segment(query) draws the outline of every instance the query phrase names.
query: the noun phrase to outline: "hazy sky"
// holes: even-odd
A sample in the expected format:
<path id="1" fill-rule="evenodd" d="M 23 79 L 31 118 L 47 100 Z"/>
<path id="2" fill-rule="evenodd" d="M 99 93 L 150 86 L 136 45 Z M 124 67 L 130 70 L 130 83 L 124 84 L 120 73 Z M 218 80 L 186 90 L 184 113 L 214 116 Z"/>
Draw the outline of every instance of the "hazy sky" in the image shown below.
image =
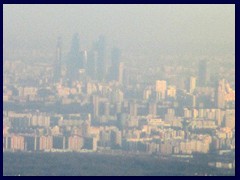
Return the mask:
<path id="1" fill-rule="evenodd" d="M 42 48 L 55 48 L 56 40 L 58 36 L 62 36 L 64 46 L 68 51 L 73 33 L 78 32 L 80 37 L 82 48 L 89 48 L 94 40 L 101 34 L 105 34 L 109 42 L 125 50 L 132 49 L 142 49 L 156 52 L 162 49 L 171 49 L 174 51 L 191 51 L 191 47 L 196 50 L 208 47 L 214 51 L 219 51 L 234 52 L 235 36 L 235 5 L 4 5 L 3 13 L 4 15 L 4 48 L 35 47 L 39 46 Z"/>

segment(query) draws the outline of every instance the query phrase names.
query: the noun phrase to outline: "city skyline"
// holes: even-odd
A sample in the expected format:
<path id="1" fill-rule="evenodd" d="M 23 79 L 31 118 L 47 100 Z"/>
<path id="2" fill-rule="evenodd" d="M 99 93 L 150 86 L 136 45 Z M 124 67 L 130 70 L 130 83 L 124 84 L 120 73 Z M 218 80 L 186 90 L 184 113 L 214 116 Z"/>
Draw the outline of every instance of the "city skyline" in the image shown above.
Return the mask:
<path id="1" fill-rule="evenodd" d="M 234 10 L 233 5 L 156 5 L 56 5 L 56 11 L 52 11 L 53 5 L 4 5 L 4 44 L 3 77 L 3 155 L 4 175 L 123 175 L 178 175 L 187 176 L 191 175 L 210 176 L 235 175 L 235 81 Z M 78 16 L 84 26 L 80 28 L 77 22 Z M 47 14 L 54 15 L 48 19 L 44 19 Z M 31 22 L 39 22 L 39 25 L 32 26 Z M 18 26 L 18 31 L 8 28 Z M 132 162 L 123 165 L 127 160 Z M 37 9 L 36 15 L 31 14 Z M 62 13 L 58 11 L 67 8 Z M 16 14 L 10 14 L 14 9 Z M 74 159 L 84 159 L 78 162 Z M 50 162 L 45 159 L 55 159 Z M 167 166 L 163 169 L 161 163 Z M 65 12 L 72 12 L 65 16 Z M 77 14 L 82 10 L 82 15 Z M 220 16 L 226 18 L 220 20 Z M 215 17 L 218 21 L 212 21 Z M 64 160 L 67 156 L 69 161 Z M 58 21 L 53 23 L 53 19 Z"/>

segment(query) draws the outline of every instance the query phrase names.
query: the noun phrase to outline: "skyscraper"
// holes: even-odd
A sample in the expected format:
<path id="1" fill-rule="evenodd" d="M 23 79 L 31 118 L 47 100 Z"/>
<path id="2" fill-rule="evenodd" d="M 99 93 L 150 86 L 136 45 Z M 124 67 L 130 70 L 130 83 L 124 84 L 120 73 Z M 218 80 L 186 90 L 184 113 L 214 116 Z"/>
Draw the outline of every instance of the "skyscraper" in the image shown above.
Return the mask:
<path id="1" fill-rule="evenodd" d="M 72 43 L 71 48 L 69 54 L 69 58 L 67 64 L 67 75 L 69 79 L 70 80 L 72 81 L 78 79 L 79 71 L 79 69 L 81 66 L 82 65 L 81 58 L 79 50 L 80 48 L 79 41 L 79 37 L 77 33 L 73 35 Z"/>
<path id="2" fill-rule="evenodd" d="M 157 104 L 154 102 L 149 102 L 148 105 L 148 114 L 155 116 L 157 115 Z"/>
<path id="3" fill-rule="evenodd" d="M 111 54 L 111 64 L 110 75 L 110 79 L 112 80 L 116 80 L 116 82 L 119 78 L 118 79 L 119 75 L 119 71 L 120 59 L 121 53 L 119 49 L 117 48 L 113 48 Z"/>
<path id="4" fill-rule="evenodd" d="M 138 106 L 136 102 L 137 101 L 134 101 L 130 103 L 130 115 L 133 116 L 137 116 L 138 112 Z"/>
<path id="5" fill-rule="evenodd" d="M 54 81 L 57 82 L 60 80 L 61 76 L 61 67 L 62 61 L 61 63 L 62 59 L 62 44 L 60 36 L 57 40 L 56 53 L 56 57 L 54 65 L 54 72 L 53 77 L 54 75 Z"/>
<path id="6" fill-rule="evenodd" d="M 209 78 L 208 69 L 208 64 L 206 60 L 203 60 L 199 62 L 198 78 L 198 86 L 202 87 L 206 86 Z"/>
<path id="7" fill-rule="evenodd" d="M 224 108 L 225 106 L 225 80 L 223 79 L 221 80 L 219 80 L 218 84 L 215 91 L 215 103 L 216 107 L 220 108 Z"/>
<path id="8" fill-rule="evenodd" d="M 196 77 L 191 76 L 188 81 L 187 84 L 187 88 L 189 93 L 193 93 L 196 87 Z"/>
<path id="9" fill-rule="evenodd" d="M 104 114 L 105 116 L 109 116 L 110 114 L 110 104 L 107 100 L 104 104 Z"/>
<path id="10" fill-rule="evenodd" d="M 87 64 L 87 72 L 88 76 L 92 78 L 94 81 L 97 77 L 97 65 L 98 55 L 97 51 L 91 50 L 89 53 Z"/>
<path id="11" fill-rule="evenodd" d="M 118 82 L 121 84 L 123 84 L 123 79 L 124 67 L 124 63 L 122 62 L 120 62 L 118 69 Z"/>
<path id="12" fill-rule="evenodd" d="M 167 85 L 166 81 L 162 80 L 157 80 L 156 83 L 156 87 L 155 85 L 156 91 L 157 100 L 164 99 L 165 99 L 166 89 L 167 89 Z"/>
<path id="13" fill-rule="evenodd" d="M 93 106 L 93 117 L 96 119 L 99 115 L 99 97 L 96 95 L 95 94 L 92 98 Z"/>
<path id="14" fill-rule="evenodd" d="M 98 80 L 102 81 L 103 80 L 106 78 L 106 73 L 107 69 L 106 64 L 106 40 L 104 36 L 100 36 L 96 44 L 95 43 L 95 48 L 97 52 L 98 59 L 97 60 L 97 76 Z"/>
<path id="15" fill-rule="evenodd" d="M 82 50 L 84 51 L 81 51 L 81 67 L 80 68 L 86 69 L 87 65 L 88 57 L 88 52 L 86 50 Z"/>

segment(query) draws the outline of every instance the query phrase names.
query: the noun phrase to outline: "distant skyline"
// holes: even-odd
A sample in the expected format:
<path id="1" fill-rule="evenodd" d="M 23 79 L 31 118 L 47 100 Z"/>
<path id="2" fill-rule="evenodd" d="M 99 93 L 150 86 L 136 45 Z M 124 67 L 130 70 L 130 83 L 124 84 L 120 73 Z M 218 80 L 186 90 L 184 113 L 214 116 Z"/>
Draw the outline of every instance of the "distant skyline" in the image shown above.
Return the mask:
<path id="1" fill-rule="evenodd" d="M 99 176 L 103 175 L 160 176 L 168 175 L 173 176 L 235 176 L 235 5 L 141 5 L 108 5 L 4 5 L 3 82 L 3 175 L 35 176 L 44 175 Z"/>
<path id="2" fill-rule="evenodd" d="M 3 29 L 4 37 L 4 50 L 24 48 L 35 49 L 54 49 L 56 45 L 56 40 L 58 36 L 62 37 L 64 51 L 69 51 L 73 33 L 79 33 L 80 45 L 82 49 L 89 49 L 94 41 L 102 34 L 106 36 L 108 44 L 119 47 L 125 51 L 130 51 L 134 50 L 142 52 L 153 53 L 170 53 L 174 52 L 181 53 L 192 52 L 203 53 L 234 53 L 235 49 L 235 5 L 166 5 L 164 4 L 158 5 L 84 5 L 3 5 L 4 25 Z"/>

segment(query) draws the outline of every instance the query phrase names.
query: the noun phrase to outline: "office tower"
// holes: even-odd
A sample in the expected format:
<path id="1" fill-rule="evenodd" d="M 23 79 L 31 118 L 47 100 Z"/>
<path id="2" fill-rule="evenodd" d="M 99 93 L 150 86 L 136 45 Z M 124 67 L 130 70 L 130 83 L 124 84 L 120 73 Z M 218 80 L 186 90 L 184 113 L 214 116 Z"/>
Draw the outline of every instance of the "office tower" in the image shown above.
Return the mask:
<path id="1" fill-rule="evenodd" d="M 157 80 L 156 83 L 156 87 L 155 85 L 156 89 L 155 88 L 156 92 L 156 96 L 157 100 L 160 100 L 165 99 L 166 89 L 167 89 L 167 85 L 166 81 L 162 80 Z"/>
<path id="2" fill-rule="evenodd" d="M 129 115 L 126 113 L 118 113 L 117 116 L 117 125 L 120 130 L 122 130 L 127 126 L 127 122 L 129 118 Z"/>
<path id="3" fill-rule="evenodd" d="M 136 102 L 134 101 L 130 103 L 130 115 L 133 116 L 137 116 L 138 112 L 138 107 Z"/>
<path id="4" fill-rule="evenodd" d="M 170 98 L 176 98 L 176 87 L 174 86 L 168 86 L 167 89 L 167 96 Z"/>
<path id="5" fill-rule="evenodd" d="M 188 93 L 187 95 L 186 93 L 185 100 L 185 105 L 188 107 L 196 107 L 196 96 L 192 94 Z"/>
<path id="6" fill-rule="evenodd" d="M 148 105 L 148 114 L 155 116 L 157 115 L 157 104 L 154 102 L 150 102 Z"/>
<path id="7" fill-rule="evenodd" d="M 110 114 L 110 103 L 109 102 L 105 102 L 104 105 L 104 114 L 105 116 L 109 116 Z"/>
<path id="8" fill-rule="evenodd" d="M 218 84 L 215 91 L 215 104 L 217 108 L 224 108 L 225 106 L 225 80 L 223 79 L 221 80 L 219 80 Z"/>
<path id="9" fill-rule="evenodd" d="M 80 69 L 82 65 L 81 58 L 79 50 L 80 48 L 79 41 L 79 37 L 77 33 L 73 35 L 72 43 L 70 52 L 69 53 L 69 58 L 67 62 L 67 76 L 70 81 L 73 81 L 78 79 L 79 73 L 79 69 Z"/>
<path id="10" fill-rule="evenodd" d="M 209 78 L 208 69 L 208 64 L 206 60 L 203 60 L 199 62 L 198 78 L 198 85 L 199 87 L 203 87 L 206 86 Z"/>
<path id="11" fill-rule="evenodd" d="M 91 79 L 95 80 L 97 77 L 97 67 L 98 53 L 96 51 L 92 50 L 89 53 L 87 64 L 87 73 L 90 78 L 91 76 Z"/>
<path id="12" fill-rule="evenodd" d="M 95 48 L 98 54 L 96 55 L 98 55 L 97 64 L 97 79 L 101 81 L 105 79 L 106 75 L 107 68 L 106 65 L 106 40 L 104 36 L 100 36 L 95 46 Z"/>
<path id="13" fill-rule="evenodd" d="M 80 55 L 81 53 L 81 60 L 82 64 L 81 68 L 86 69 L 87 68 L 88 56 L 88 52 L 86 50 L 82 50 L 84 51 L 81 51 Z"/>
<path id="14" fill-rule="evenodd" d="M 151 96 L 152 92 L 151 88 L 148 87 L 144 89 L 143 96 L 144 101 L 145 100 L 149 100 Z"/>
<path id="15" fill-rule="evenodd" d="M 227 109 L 225 115 L 225 127 L 227 127 L 233 129 L 235 128 L 235 109 Z"/>
<path id="16" fill-rule="evenodd" d="M 123 74 L 123 83 L 125 86 L 129 85 L 130 81 L 130 73 L 129 69 L 125 68 L 124 67 Z"/>
<path id="17" fill-rule="evenodd" d="M 96 95 L 94 95 L 93 98 L 93 117 L 96 119 L 99 115 L 99 97 Z"/>
<path id="18" fill-rule="evenodd" d="M 61 72 L 62 56 L 62 44 L 60 36 L 57 40 L 56 53 L 56 57 L 54 65 L 54 81 L 57 82 L 60 80 L 61 76 Z"/>
<path id="19" fill-rule="evenodd" d="M 196 77 L 191 76 L 188 81 L 187 84 L 187 88 L 189 93 L 193 93 L 196 87 Z"/>
<path id="20" fill-rule="evenodd" d="M 110 79 L 113 80 L 118 81 L 119 79 L 119 72 L 120 58 L 121 54 L 120 49 L 116 48 L 113 48 L 111 54 L 111 64 L 110 75 Z"/>
<path id="21" fill-rule="evenodd" d="M 121 84 L 123 84 L 123 79 L 124 67 L 124 63 L 122 62 L 121 61 L 119 65 L 118 76 L 118 82 Z"/>

